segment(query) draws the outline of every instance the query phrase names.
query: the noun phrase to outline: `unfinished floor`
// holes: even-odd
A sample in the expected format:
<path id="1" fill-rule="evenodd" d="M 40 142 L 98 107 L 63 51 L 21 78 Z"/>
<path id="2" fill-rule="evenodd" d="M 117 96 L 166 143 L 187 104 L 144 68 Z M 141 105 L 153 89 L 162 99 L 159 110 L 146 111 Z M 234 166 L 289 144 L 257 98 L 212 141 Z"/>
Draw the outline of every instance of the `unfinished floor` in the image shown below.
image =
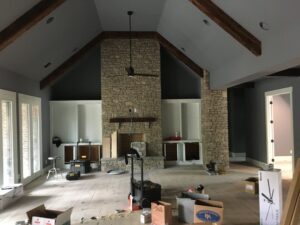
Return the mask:
<path id="1" fill-rule="evenodd" d="M 126 224 L 130 225 L 139 224 L 139 213 L 108 217 L 100 219 L 100 217 L 114 214 L 116 209 L 125 209 L 127 206 L 127 196 L 129 192 L 129 174 L 117 175 L 108 175 L 103 172 L 94 172 L 83 176 L 79 181 L 68 181 L 60 177 L 46 181 L 45 175 L 26 187 L 24 197 L 0 213 L 0 225 L 14 225 L 16 221 L 21 221 L 26 219 L 26 211 L 41 204 L 45 204 L 47 208 L 61 210 L 73 207 L 72 218 L 71 216 L 72 225 L 81 224 L 81 219 L 84 218 L 84 224 L 114 224 L 119 225 Z M 162 185 L 162 195 L 164 200 L 172 203 L 174 208 L 176 207 L 175 196 L 181 191 L 193 186 L 203 184 L 207 193 L 215 200 L 223 201 L 225 209 L 224 220 L 224 225 L 253 225 L 259 224 L 259 213 L 258 196 L 250 194 L 244 192 L 243 180 L 250 176 L 257 175 L 257 168 L 239 164 L 231 164 L 230 170 L 224 175 L 210 176 L 198 166 L 190 166 L 172 167 L 164 169 L 154 170 L 147 174 L 146 177 Z M 283 180 L 284 198 L 285 198 L 290 180 Z M 98 221 L 90 221 L 91 216 L 99 219 Z"/>

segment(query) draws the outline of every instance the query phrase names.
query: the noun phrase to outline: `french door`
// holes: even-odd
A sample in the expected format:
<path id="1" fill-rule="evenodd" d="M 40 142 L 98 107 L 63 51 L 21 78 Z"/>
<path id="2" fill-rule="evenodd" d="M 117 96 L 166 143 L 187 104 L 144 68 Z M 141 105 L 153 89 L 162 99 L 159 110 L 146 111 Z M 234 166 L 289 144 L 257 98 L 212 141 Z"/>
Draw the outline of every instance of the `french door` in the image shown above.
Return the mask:
<path id="1" fill-rule="evenodd" d="M 42 166 L 42 145 L 41 140 L 42 136 L 41 131 L 41 98 L 20 94 L 19 95 L 19 111 L 20 141 L 21 163 L 21 170 L 22 180 L 24 184 L 30 181 L 41 171 Z"/>
<path id="2" fill-rule="evenodd" d="M 16 114 L 16 94 L 17 93 L 3 90 L 0 89 L 0 166 L 0 185 L 7 186 L 5 185 L 10 185 L 15 183 L 17 179 L 16 175 L 18 170 L 17 165 L 17 147 Z"/>

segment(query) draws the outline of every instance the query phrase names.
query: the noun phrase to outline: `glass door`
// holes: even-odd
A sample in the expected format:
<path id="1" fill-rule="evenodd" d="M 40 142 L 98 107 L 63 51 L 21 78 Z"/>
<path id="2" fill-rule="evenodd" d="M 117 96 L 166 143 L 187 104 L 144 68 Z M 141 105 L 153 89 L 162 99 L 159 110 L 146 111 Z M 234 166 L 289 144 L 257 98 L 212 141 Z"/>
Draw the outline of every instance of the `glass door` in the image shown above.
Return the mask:
<path id="1" fill-rule="evenodd" d="M 41 159 L 42 155 L 41 140 L 41 98 L 20 94 L 19 95 L 19 104 L 20 132 L 20 147 L 21 151 L 22 173 L 22 179 L 23 183 L 27 183 L 31 181 L 41 170 L 41 165 L 42 161 Z"/>
<path id="2" fill-rule="evenodd" d="M 1 164 L 0 169 L 0 185 L 10 185 L 15 183 L 16 179 L 17 164 L 16 153 L 16 145 L 17 147 L 16 138 L 16 93 L 8 91 L 2 90 L 0 88 L 0 160 Z"/>
<path id="3" fill-rule="evenodd" d="M 30 176 L 31 176 L 31 160 L 30 141 L 30 127 L 29 104 L 23 104 L 25 103 L 21 104 L 21 138 L 22 140 L 21 144 L 22 148 L 21 147 L 22 155 L 22 178 L 24 179 Z"/>
<path id="4" fill-rule="evenodd" d="M 40 143 L 40 110 L 39 105 L 32 105 L 32 109 L 31 107 L 32 113 L 32 145 L 33 163 L 33 171 L 34 173 L 38 172 L 41 168 L 41 155 L 40 150 L 41 152 Z"/>
<path id="5" fill-rule="evenodd" d="M 3 184 L 13 184 L 14 182 L 14 162 L 13 155 L 14 157 L 13 150 L 13 134 L 12 107 L 12 103 L 13 102 L 4 100 L 5 101 L 1 101 L 1 107 L 2 111 L 1 113 L 2 135 L 3 167 Z"/>

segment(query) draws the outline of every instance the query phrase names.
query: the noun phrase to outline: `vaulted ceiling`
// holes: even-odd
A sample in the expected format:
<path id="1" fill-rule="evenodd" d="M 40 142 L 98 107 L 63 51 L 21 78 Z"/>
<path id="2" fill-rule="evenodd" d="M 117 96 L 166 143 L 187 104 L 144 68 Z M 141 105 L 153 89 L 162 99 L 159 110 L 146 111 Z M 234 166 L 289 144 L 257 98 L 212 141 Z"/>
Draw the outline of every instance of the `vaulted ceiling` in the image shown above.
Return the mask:
<path id="1" fill-rule="evenodd" d="M 156 31 L 160 34 L 184 54 L 201 67 L 208 70 L 211 74 L 212 88 L 221 88 L 252 80 L 265 75 L 292 67 L 300 64 L 300 28 L 298 24 L 300 17 L 298 10 L 300 6 L 300 1 L 294 0 L 250 0 L 213 0 L 211 1 L 261 42 L 262 51 L 261 55 L 252 52 L 223 28 L 211 17 L 202 11 L 189 0 L 65 0 L 52 11 L 19 36 L 15 40 L 0 51 L 0 67 L 30 78 L 39 81 L 46 77 L 90 41 L 103 31 L 128 31 L 128 17 L 126 13 L 129 9 L 134 11 L 132 27 L 134 31 Z M 0 0 L 0 31 L 2 31 L 34 6 L 43 1 L 35 0 Z M 258 25 L 263 21 L 268 30 L 264 30 Z M 55 18 L 51 23 L 47 23 L 50 17 Z M 45 68 L 48 63 L 52 64 Z"/>

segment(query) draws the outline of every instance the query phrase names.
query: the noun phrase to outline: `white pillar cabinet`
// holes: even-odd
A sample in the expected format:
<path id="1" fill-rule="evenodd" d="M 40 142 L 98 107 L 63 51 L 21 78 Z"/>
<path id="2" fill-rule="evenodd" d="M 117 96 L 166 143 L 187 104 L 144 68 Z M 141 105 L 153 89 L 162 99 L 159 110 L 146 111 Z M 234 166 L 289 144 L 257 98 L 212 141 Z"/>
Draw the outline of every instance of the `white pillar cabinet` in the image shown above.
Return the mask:
<path id="1" fill-rule="evenodd" d="M 61 169 L 63 166 L 66 158 L 65 153 L 66 149 L 74 148 L 79 140 L 86 143 L 91 142 L 93 146 L 98 146 L 102 145 L 102 118 L 101 101 L 95 100 L 86 100 L 82 101 L 50 101 L 50 136 L 51 156 L 60 156 L 61 158 L 57 163 Z M 52 137 L 58 136 L 62 141 L 62 145 L 58 148 L 52 144 Z"/>
<path id="2" fill-rule="evenodd" d="M 203 164 L 202 150 L 201 135 L 201 99 L 173 99 L 171 100 L 162 100 L 162 133 L 164 141 L 163 142 L 163 153 L 165 157 L 166 164 Z"/>

